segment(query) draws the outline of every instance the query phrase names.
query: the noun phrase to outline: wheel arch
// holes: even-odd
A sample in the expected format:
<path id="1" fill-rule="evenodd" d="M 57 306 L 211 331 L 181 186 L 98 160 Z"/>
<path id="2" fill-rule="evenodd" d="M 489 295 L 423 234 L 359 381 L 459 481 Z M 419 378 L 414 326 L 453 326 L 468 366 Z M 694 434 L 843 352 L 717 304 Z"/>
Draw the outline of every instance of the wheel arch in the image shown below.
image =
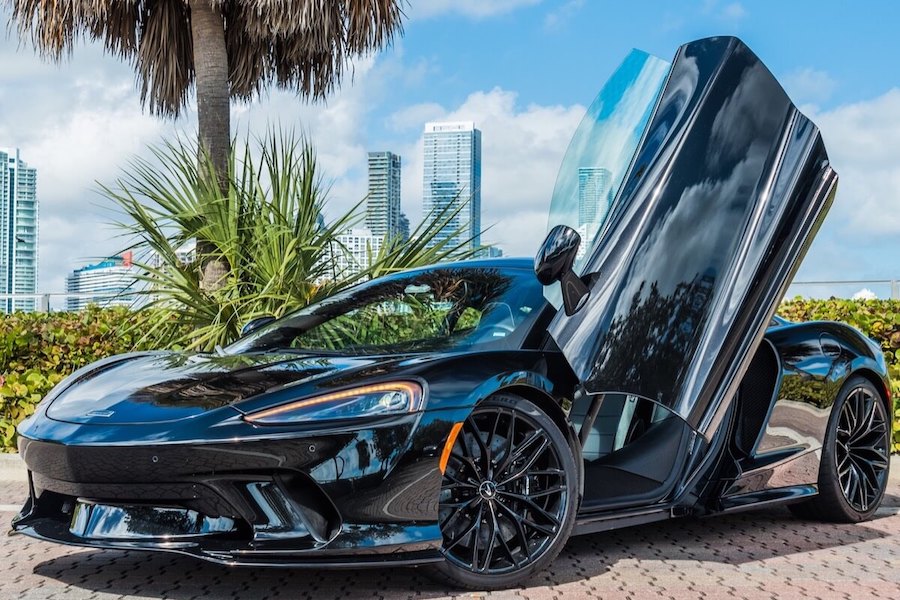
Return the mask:
<path id="1" fill-rule="evenodd" d="M 888 382 L 875 370 L 866 366 L 862 366 L 853 370 L 848 377 L 859 376 L 864 378 L 870 382 L 879 392 L 887 410 L 889 416 L 893 416 L 893 410 L 891 392 Z M 891 417 L 890 421 L 894 420 Z"/>

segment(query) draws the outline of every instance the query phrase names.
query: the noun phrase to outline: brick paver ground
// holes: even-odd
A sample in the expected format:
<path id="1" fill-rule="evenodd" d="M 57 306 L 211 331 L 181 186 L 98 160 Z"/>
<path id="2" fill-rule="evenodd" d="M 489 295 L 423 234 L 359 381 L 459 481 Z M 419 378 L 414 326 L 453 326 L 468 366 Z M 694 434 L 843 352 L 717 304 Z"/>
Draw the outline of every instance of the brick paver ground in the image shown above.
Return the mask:
<path id="1" fill-rule="evenodd" d="M 884 506 L 873 521 L 855 525 L 835 525 L 797 521 L 784 509 L 751 512 L 725 517 L 674 521 L 573 539 L 549 570 L 518 589 L 492 593 L 449 594 L 415 569 L 384 569 L 354 572 L 259 569 L 231 569 L 190 559 L 159 554 L 74 549 L 36 541 L 23 536 L 4 537 L 0 551 L 0 599 L 61 599 L 166 598 L 177 600 L 199 598 L 282 599 L 305 598 L 516 598 L 534 599 L 567 598 L 769 598 L 776 599 L 807 598 L 900 598 L 900 481 L 894 477 Z M 19 503 L 25 492 L 23 483 L 0 482 L 0 504 Z M 13 513 L 3 512 L 0 516 L 7 524 Z"/>

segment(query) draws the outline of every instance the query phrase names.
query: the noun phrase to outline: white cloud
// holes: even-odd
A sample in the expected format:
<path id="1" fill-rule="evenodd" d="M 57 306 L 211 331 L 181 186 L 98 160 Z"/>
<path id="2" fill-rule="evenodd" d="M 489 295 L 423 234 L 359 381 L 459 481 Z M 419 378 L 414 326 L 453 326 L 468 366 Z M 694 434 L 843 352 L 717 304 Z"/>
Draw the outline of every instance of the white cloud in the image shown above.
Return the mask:
<path id="1" fill-rule="evenodd" d="M 720 13 L 720 15 L 723 19 L 733 21 L 738 21 L 747 16 L 747 12 L 743 5 L 739 2 L 732 2 L 723 7 Z"/>
<path id="2" fill-rule="evenodd" d="M 549 31 L 556 31 L 562 29 L 564 25 L 574 17 L 584 6 L 586 0 L 568 0 L 568 1 L 550 11 L 545 15 L 544 22 L 544 27 Z"/>
<path id="3" fill-rule="evenodd" d="M 417 118 L 426 115 L 433 120 L 472 120 L 482 132 L 482 226 L 492 228 L 484 234 L 484 240 L 496 243 L 509 255 L 533 255 L 544 236 L 550 199 L 561 160 L 570 139 L 585 110 L 584 106 L 518 106 L 516 93 L 496 88 L 490 91 L 472 93 L 458 108 L 440 110 L 433 104 L 409 107 L 395 114 L 395 121 L 409 123 L 412 114 Z M 421 136 L 416 143 L 403 149 L 403 207 L 414 224 L 422 219 L 421 199 L 422 195 L 423 142 Z M 423 121 L 418 122 L 420 132 Z"/>
<path id="4" fill-rule="evenodd" d="M 476 19 L 488 17 L 511 12 L 517 9 L 538 4 L 543 0 L 413 0 L 407 10 L 410 20 L 421 18 L 429 18 L 447 14 L 457 14 Z"/>
<path id="5" fill-rule="evenodd" d="M 745 18 L 748 14 L 746 9 L 741 2 L 734 2 L 722 3 L 718 0 L 705 0 L 700 13 L 712 16 L 720 20 L 735 24 Z"/>
<path id="6" fill-rule="evenodd" d="M 841 225 L 839 232 L 848 238 L 852 236 L 889 236 L 895 241 L 894 250 L 900 249 L 900 168 L 896 150 L 900 144 L 900 90 L 896 88 L 874 99 L 845 105 L 810 116 L 820 127 L 833 165 L 840 177 L 838 196 L 830 219 Z M 893 256 L 900 256 L 899 250 Z"/>
<path id="7" fill-rule="evenodd" d="M 805 68 L 791 72 L 781 79 L 786 91 L 794 102 L 800 104 L 807 104 L 820 105 L 829 99 L 837 86 L 837 83 L 827 72 L 810 68 Z"/>
<path id="8" fill-rule="evenodd" d="M 832 163 L 840 178 L 835 202 L 807 256 L 798 279 L 884 279 L 900 277 L 900 266 L 897 261 L 900 256 L 900 163 L 897 159 L 896 149 L 900 143 L 900 89 L 895 88 L 873 99 L 843 105 L 827 111 L 809 113 L 810 117 L 819 125 Z"/>

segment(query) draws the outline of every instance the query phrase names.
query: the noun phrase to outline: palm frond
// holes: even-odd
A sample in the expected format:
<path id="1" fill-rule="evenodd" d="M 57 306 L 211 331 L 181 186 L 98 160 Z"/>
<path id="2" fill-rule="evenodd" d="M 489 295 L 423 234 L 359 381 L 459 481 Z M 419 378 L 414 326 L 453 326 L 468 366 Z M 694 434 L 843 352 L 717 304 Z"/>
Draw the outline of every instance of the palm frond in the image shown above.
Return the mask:
<path id="1" fill-rule="evenodd" d="M 351 60 L 383 48 L 402 32 L 403 0 L 209 0 L 211 6 L 222 13 L 225 24 L 224 37 L 228 60 L 230 91 L 233 98 L 247 99 L 271 85 L 295 91 L 307 98 L 322 99 L 341 82 Z M 41 55 L 54 61 L 68 56 L 78 39 L 101 41 L 108 53 L 133 63 L 143 102 L 154 113 L 177 116 L 184 107 L 195 78 L 190 13 L 187 0 L 1 0 L 11 8 L 11 27 L 17 30 L 21 39 L 30 40 Z"/>
<path id="2" fill-rule="evenodd" d="M 465 228 L 453 229 L 449 238 L 438 236 L 456 221 L 464 206 L 449 206 L 418 226 L 407 244 L 388 239 L 371 257 L 369 267 L 350 274 L 334 274 L 334 260 L 347 251 L 335 239 L 364 219 L 363 201 L 326 223 L 321 217 L 327 203 L 328 188 L 321 175 L 313 147 L 303 136 L 272 130 L 262 137 L 235 145 L 229 163 L 228 184 L 224 193 L 211 175 L 212 164 L 196 145 L 178 140 L 153 148 L 149 159 L 133 159 L 115 182 L 100 189 L 116 209 L 114 224 L 139 258 L 147 305 L 157 317 L 151 325 L 144 319 L 136 320 L 149 340 L 167 336 L 179 345 L 207 350 L 234 340 L 243 322 L 264 314 L 283 315 L 365 280 L 404 269 L 471 256 L 469 241 L 453 241 Z M 221 288 L 211 290 L 202 287 L 198 262 L 183 263 L 177 249 L 200 238 L 210 245 L 213 258 L 225 260 L 231 268 Z"/>

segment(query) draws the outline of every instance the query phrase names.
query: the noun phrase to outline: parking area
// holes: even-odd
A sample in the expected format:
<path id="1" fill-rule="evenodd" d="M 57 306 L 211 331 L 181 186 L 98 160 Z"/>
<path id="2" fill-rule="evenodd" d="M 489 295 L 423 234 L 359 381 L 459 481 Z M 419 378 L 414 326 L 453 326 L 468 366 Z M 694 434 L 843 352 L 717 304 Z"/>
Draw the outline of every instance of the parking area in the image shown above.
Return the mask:
<path id="1" fill-rule="evenodd" d="M 489 593 L 449 593 L 415 569 L 383 569 L 353 572 L 261 569 L 233 569 L 169 555 L 67 548 L 37 541 L 19 535 L 2 538 L 0 599 L 65 599 L 164 598 L 183 600 L 198 598 L 282 599 L 375 598 L 524 598 L 529 599 L 572 598 L 847 598 L 900 598 L 900 462 L 894 457 L 890 492 L 876 519 L 859 525 L 836 525 L 797 521 L 784 508 L 750 512 L 719 518 L 681 520 L 572 539 L 553 566 L 518 589 Z M 1 481 L 0 503 L 5 526 L 13 516 L 12 505 L 20 503 L 26 492 L 22 481 Z"/>

